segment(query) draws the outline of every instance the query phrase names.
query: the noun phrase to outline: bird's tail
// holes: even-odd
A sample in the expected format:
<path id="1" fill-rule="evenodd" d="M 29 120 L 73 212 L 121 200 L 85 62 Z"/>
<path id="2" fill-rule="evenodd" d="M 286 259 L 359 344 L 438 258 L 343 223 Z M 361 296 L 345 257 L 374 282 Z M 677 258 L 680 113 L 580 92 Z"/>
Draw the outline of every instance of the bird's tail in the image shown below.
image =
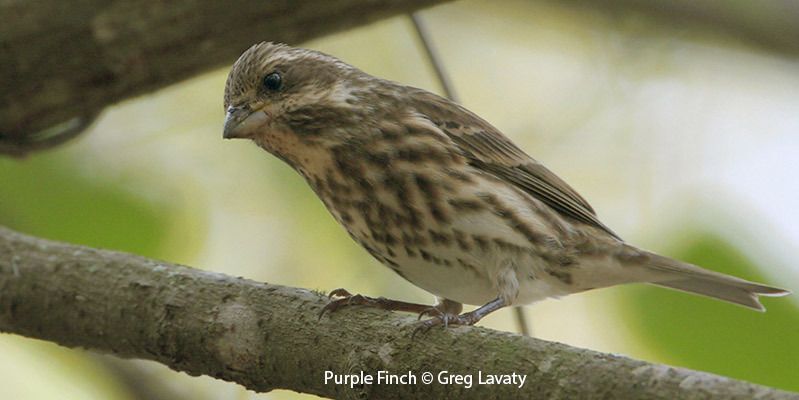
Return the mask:
<path id="1" fill-rule="evenodd" d="M 648 252 L 646 251 L 648 260 L 645 267 L 651 269 L 657 277 L 649 283 L 660 286 L 706 296 L 722 300 L 760 311 L 765 311 L 765 307 L 759 302 L 759 296 L 784 296 L 790 294 L 790 291 L 753 282 L 732 276 L 704 269 L 697 266 Z"/>

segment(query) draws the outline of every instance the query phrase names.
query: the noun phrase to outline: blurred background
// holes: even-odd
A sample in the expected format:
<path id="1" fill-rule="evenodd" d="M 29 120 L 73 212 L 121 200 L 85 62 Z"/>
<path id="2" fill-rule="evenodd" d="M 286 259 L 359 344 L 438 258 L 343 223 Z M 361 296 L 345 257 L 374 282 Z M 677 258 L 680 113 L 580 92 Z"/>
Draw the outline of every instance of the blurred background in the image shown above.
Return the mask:
<path id="1" fill-rule="evenodd" d="M 598 11 L 579 2 L 460 1 L 420 12 L 463 104 L 489 121 L 584 194 L 607 224 L 631 243 L 719 271 L 799 291 L 799 208 L 799 57 L 752 42 L 746 43 L 719 32 L 620 9 Z M 0 223 L 25 233 L 75 243 L 130 252 L 262 281 L 323 290 L 344 287 L 353 292 L 428 303 L 433 297 L 399 278 L 360 249 L 328 214 L 304 181 L 284 164 L 246 141 L 222 141 L 224 68 L 107 109 L 91 130 L 70 144 L 20 160 L 0 157 Z M 644 285 L 631 285 L 549 300 L 525 308 L 535 337 L 710 372 L 799 392 L 799 296 L 764 300 L 768 313 L 759 313 L 716 301 Z M 119 399 L 156 398 L 289 399 L 309 396 L 283 391 L 257 395 L 234 385 L 204 377 L 190 377 L 150 362 L 126 362 L 11 335 L 0 335 L 0 398 Z M 334 55 L 374 75 L 441 92 L 408 17 L 399 17 L 301 44 Z M 490 315 L 481 325 L 503 330 L 517 330 L 510 309 Z M 742 13 L 760 13 L 761 2 L 734 2 Z"/>

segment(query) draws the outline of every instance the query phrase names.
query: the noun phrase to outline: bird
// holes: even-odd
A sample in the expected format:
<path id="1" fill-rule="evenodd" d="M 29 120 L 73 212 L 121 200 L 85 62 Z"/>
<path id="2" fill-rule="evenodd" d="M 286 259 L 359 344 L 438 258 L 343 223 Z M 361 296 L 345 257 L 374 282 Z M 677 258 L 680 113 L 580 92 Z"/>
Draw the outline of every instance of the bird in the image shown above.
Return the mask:
<path id="1" fill-rule="evenodd" d="M 335 289 L 320 315 L 348 306 L 363 305 L 418 314 L 424 327 L 474 324 L 499 309 L 626 283 L 646 283 L 714 298 L 764 312 L 758 296 L 784 296 L 790 291 L 727 275 L 641 249 L 625 241 L 601 221 L 590 204 L 568 184 L 528 154 L 487 121 L 457 103 L 427 91 L 370 75 L 326 53 L 265 41 L 248 48 L 233 65 L 225 83 L 223 139 L 249 139 L 296 170 L 352 238 L 381 263 L 412 284 L 436 296 L 432 305 L 352 294 L 344 289 Z M 463 312 L 463 304 L 478 306 L 473 311 Z"/>

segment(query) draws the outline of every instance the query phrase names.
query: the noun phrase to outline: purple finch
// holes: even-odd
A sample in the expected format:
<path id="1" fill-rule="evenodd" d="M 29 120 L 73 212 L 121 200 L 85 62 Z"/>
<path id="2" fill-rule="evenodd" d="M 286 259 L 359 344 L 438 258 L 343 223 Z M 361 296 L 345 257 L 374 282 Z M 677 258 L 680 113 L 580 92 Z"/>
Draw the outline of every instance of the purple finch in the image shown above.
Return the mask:
<path id="1" fill-rule="evenodd" d="M 431 315 L 425 326 L 444 324 L 471 325 L 497 309 L 619 284 L 643 282 L 720 299 L 758 310 L 764 310 L 757 296 L 781 296 L 790 292 L 722 274 L 633 247 L 604 225 L 584 198 L 551 171 L 525 153 L 492 125 L 458 104 L 424 90 L 377 78 L 324 53 L 271 43 L 253 45 L 235 63 L 226 81 L 224 104 L 227 113 L 223 138 L 247 138 L 281 159 L 302 175 L 338 222 L 347 230 L 351 237 L 382 263 L 415 285 L 437 296 L 436 306 L 351 295 L 342 288 L 332 293 L 344 297 L 333 301 L 324 309 L 333 310 L 347 304 L 361 304 Z M 476 310 L 461 314 L 463 304 L 480 305 Z"/>

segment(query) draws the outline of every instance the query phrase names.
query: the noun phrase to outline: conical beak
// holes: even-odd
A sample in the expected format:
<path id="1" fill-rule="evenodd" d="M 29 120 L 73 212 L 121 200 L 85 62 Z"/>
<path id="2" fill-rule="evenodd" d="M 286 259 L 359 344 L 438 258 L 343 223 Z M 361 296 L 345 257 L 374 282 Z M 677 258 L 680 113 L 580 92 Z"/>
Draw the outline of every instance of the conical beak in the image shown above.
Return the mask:
<path id="1" fill-rule="evenodd" d="M 268 122 L 266 113 L 260 110 L 255 111 L 251 111 L 249 107 L 232 107 L 228 107 L 223 130 L 223 138 L 227 139 L 240 138 L 250 138 L 261 128 Z"/>

